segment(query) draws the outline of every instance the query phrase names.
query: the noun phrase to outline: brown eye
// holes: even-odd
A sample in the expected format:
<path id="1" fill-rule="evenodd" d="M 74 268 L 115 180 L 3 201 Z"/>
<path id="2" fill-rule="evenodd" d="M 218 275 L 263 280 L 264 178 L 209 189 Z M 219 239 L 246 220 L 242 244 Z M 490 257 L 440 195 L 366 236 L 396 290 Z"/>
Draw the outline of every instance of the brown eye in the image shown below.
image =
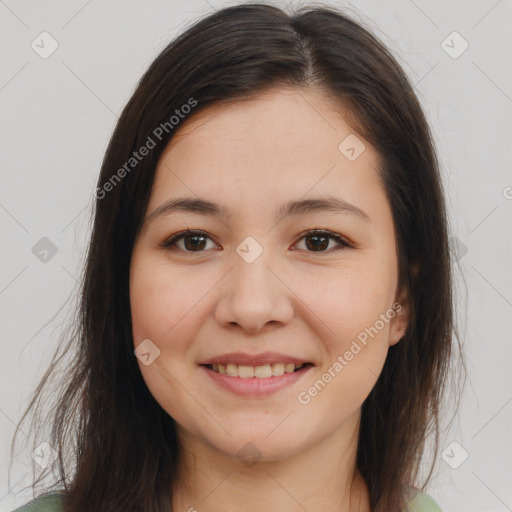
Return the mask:
<path id="1" fill-rule="evenodd" d="M 302 238 L 305 242 L 305 247 L 308 252 L 316 252 L 320 253 L 331 252 L 344 248 L 352 246 L 338 234 L 323 230 L 310 230 Z M 327 251 L 332 240 L 336 243 Z"/>
<path id="2" fill-rule="evenodd" d="M 207 249 L 207 241 L 212 239 L 203 232 L 199 231 L 188 230 L 183 232 L 175 234 L 165 241 L 162 245 L 165 248 L 174 250 L 176 248 L 185 252 L 202 252 Z M 183 240 L 182 246 L 177 245 Z M 216 243 L 213 247 L 208 248 L 216 248 Z"/>

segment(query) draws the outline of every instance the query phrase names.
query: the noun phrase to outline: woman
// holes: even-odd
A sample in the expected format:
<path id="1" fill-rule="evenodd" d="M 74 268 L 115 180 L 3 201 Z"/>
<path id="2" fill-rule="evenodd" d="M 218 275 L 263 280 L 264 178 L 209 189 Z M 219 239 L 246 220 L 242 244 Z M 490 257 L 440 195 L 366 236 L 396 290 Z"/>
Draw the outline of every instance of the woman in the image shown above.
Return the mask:
<path id="1" fill-rule="evenodd" d="M 249 4 L 222 9 L 196 23 L 174 41 L 151 64 L 122 113 L 105 156 L 96 192 L 96 211 L 83 281 L 79 327 L 66 349 L 77 351 L 53 418 L 52 445 L 58 455 L 61 490 L 36 499 L 21 510 L 104 511 L 224 510 L 439 511 L 437 504 L 416 486 L 419 466 L 427 435 L 434 434 L 436 454 L 439 441 L 439 412 L 454 340 L 451 270 L 445 206 L 436 156 L 427 122 L 408 79 L 385 47 L 364 27 L 332 8 L 304 8 L 290 16 L 272 6 Z M 66 463 L 75 456 L 74 475 Z"/>

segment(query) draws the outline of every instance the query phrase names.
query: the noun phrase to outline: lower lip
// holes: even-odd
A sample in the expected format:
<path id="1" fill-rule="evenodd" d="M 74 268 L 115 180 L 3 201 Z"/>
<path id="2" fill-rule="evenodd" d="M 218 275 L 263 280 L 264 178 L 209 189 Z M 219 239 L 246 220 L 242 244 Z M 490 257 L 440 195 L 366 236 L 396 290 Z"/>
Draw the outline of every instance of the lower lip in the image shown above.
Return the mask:
<path id="1" fill-rule="evenodd" d="M 220 386 L 240 396 L 267 396 L 295 383 L 303 377 L 313 366 L 309 365 L 291 373 L 285 373 L 281 376 L 265 378 L 246 378 L 234 377 L 219 373 L 212 370 L 201 364 L 202 370 L 215 382 Z"/>

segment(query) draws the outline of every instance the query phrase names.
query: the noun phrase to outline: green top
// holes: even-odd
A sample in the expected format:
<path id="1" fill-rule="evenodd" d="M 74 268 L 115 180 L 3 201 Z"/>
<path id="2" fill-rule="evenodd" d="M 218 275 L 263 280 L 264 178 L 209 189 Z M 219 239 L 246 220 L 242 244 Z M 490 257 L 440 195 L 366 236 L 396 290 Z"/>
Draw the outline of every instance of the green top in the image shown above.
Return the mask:
<path id="1" fill-rule="evenodd" d="M 409 502 L 407 507 L 406 512 L 442 512 L 442 511 L 438 504 L 426 493 L 418 492 L 415 496 L 413 500 Z"/>
<path id="2" fill-rule="evenodd" d="M 62 501 L 61 491 L 52 491 L 36 498 L 25 505 L 12 512 L 62 512 Z M 434 500 L 427 494 L 418 492 L 412 501 L 408 505 L 406 512 L 442 512 L 440 508 Z"/>
<path id="3" fill-rule="evenodd" d="M 62 495 L 61 491 L 51 491 L 34 499 L 23 506 L 12 512 L 62 512 Z"/>

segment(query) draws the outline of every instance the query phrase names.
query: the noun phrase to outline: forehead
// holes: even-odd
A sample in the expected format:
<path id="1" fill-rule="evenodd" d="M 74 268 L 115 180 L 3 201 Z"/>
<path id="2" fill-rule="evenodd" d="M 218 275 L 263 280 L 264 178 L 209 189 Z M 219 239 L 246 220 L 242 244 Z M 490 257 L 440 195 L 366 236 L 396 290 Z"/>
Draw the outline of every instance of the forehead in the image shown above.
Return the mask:
<path id="1" fill-rule="evenodd" d="M 287 161 L 293 160 L 293 155 L 309 154 L 308 160 L 318 158 L 318 154 L 326 152 L 339 157 L 339 144 L 348 134 L 354 134 L 354 129 L 348 124 L 343 107 L 320 90 L 309 88 L 277 88 L 265 92 L 246 100 L 211 105 L 185 119 L 166 148 L 165 153 L 169 153 L 179 146 L 194 146 L 198 149 L 229 149 L 229 161 L 236 157 L 248 157 L 255 154 L 278 161 L 280 156 L 286 156 Z"/>
<path id="2" fill-rule="evenodd" d="M 215 197 L 242 194 L 248 199 L 253 196 L 267 197 L 288 195 L 295 199 L 304 195 L 314 188 L 315 193 L 331 193 L 337 190 L 349 196 L 378 181 L 378 156 L 372 147 L 357 134 L 344 118 L 342 107 L 320 91 L 313 89 L 275 89 L 250 99 L 229 104 L 214 104 L 184 120 L 160 158 L 155 178 L 152 205 L 157 206 L 175 192 Z M 355 136 L 364 149 L 355 160 L 350 160 L 343 152 L 343 142 Z"/>

